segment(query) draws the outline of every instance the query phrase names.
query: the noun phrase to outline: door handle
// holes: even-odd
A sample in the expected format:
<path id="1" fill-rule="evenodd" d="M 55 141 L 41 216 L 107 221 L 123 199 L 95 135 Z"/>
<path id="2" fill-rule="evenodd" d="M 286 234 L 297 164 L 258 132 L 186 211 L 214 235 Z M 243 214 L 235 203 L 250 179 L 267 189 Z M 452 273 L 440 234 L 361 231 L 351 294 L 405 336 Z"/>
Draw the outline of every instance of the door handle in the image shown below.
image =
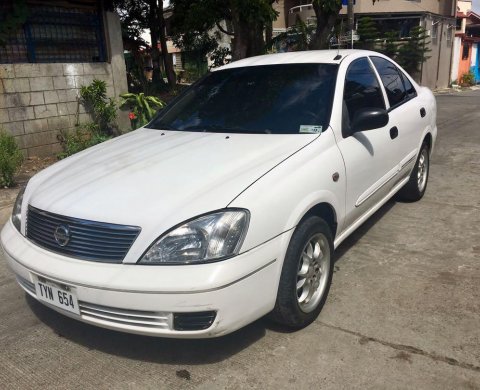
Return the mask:
<path id="1" fill-rule="evenodd" d="M 422 118 L 426 116 L 426 112 L 425 108 L 422 107 L 420 110 L 420 114 Z"/>
<path id="2" fill-rule="evenodd" d="M 397 138 L 398 134 L 398 129 L 396 126 L 390 129 L 390 135 L 391 139 L 393 139 Z"/>

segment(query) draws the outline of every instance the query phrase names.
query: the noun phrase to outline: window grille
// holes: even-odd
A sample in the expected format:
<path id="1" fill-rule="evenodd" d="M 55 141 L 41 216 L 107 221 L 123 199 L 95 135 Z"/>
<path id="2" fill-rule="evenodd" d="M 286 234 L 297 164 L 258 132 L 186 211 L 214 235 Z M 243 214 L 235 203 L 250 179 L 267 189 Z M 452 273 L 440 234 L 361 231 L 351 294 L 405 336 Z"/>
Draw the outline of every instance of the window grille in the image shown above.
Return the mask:
<path id="1" fill-rule="evenodd" d="M 440 22 L 434 22 L 434 24 L 432 26 L 431 38 L 434 40 L 437 40 L 438 38 L 438 23 Z"/>
<path id="2" fill-rule="evenodd" d="M 447 28 L 447 38 L 446 36 L 447 42 L 451 42 L 453 37 L 453 31 L 452 31 L 454 26 L 452 25 L 448 25 Z"/>
<path id="3" fill-rule="evenodd" d="M 55 6 L 33 4 L 28 6 L 28 14 L 26 22 L 18 27 L 16 31 L 8 35 L 3 45 L 0 45 L 0 63 L 40 63 L 69 62 L 106 62 L 106 54 L 103 27 L 103 22 L 101 14 L 95 7 L 76 8 L 67 8 Z M 12 3 L 1 1 L 0 6 L 0 24 L 12 9 Z"/>

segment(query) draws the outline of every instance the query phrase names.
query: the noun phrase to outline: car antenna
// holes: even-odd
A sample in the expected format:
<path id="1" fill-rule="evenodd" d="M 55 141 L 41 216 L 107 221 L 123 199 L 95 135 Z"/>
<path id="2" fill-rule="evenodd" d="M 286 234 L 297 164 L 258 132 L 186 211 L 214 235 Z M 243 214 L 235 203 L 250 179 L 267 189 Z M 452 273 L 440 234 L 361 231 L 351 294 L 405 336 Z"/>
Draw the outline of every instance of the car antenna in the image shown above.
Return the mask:
<path id="1" fill-rule="evenodd" d="M 334 59 L 335 60 L 339 60 L 343 57 L 340 54 L 339 36 L 337 36 L 337 54 Z"/>

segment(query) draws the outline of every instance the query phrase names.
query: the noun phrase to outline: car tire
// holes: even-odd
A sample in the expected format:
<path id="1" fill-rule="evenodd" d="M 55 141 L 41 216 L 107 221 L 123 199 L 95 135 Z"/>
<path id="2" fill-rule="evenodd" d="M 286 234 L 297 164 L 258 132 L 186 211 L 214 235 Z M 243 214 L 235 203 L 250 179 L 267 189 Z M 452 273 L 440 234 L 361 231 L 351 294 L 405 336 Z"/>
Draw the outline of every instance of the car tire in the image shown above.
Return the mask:
<path id="1" fill-rule="evenodd" d="M 288 247 L 282 269 L 275 307 L 270 316 L 272 320 L 284 326 L 295 329 L 303 328 L 313 322 L 318 316 L 326 301 L 332 279 L 334 265 L 332 260 L 333 250 L 333 242 L 331 230 L 324 220 L 316 216 L 310 216 L 300 223 L 295 230 Z"/>
<path id="2" fill-rule="evenodd" d="M 423 143 L 414 168 L 406 185 L 400 190 L 399 195 L 400 199 L 404 201 L 411 202 L 419 201 L 424 195 L 427 187 L 430 168 L 430 151 L 427 144 Z"/>

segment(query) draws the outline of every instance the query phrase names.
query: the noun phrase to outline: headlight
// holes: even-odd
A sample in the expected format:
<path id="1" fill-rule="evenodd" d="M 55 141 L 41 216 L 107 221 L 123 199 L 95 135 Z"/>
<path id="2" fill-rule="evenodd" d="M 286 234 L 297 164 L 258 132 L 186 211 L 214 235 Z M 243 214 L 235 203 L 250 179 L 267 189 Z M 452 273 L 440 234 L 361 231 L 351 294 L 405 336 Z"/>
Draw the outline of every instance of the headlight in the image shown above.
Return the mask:
<path id="1" fill-rule="evenodd" d="M 13 209 L 12 214 L 12 222 L 19 232 L 21 231 L 21 209 L 23 200 L 23 196 L 25 191 L 25 187 L 20 190 L 20 191 L 17 196 Z"/>
<path id="2" fill-rule="evenodd" d="M 247 230 L 249 219 L 249 213 L 245 210 L 232 209 L 206 215 L 185 223 L 175 228 L 158 239 L 148 250 L 140 260 L 138 264 L 163 264 L 167 265 L 178 264 L 192 264 L 216 261 L 238 254 Z"/>

